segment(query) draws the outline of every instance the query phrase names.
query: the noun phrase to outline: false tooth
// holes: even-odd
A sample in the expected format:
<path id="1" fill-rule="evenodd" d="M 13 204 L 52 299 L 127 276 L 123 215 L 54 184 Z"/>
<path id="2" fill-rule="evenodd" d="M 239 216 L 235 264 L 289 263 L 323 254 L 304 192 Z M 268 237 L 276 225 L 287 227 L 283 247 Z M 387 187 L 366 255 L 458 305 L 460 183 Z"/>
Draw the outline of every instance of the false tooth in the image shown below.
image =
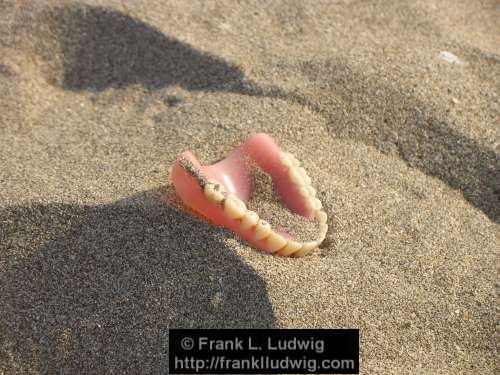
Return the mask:
<path id="1" fill-rule="evenodd" d="M 215 188 L 213 184 L 209 183 L 206 183 L 204 189 L 204 194 L 206 198 L 210 201 L 211 201 L 215 191 Z"/>
<path id="2" fill-rule="evenodd" d="M 245 214 L 241 219 L 242 221 L 242 226 L 241 224 L 242 229 L 248 229 L 258 224 L 259 218 L 258 214 L 254 211 L 248 210 Z"/>
<path id="3" fill-rule="evenodd" d="M 320 200 L 316 198 L 315 197 L 312 201 L 312 205 L 313 207 L 316 211 L 321 209 L 322 208 L 322 204 Z"/>
<path id="4" fill-rule="evenodd" d="M 226 191 L 223 185 L 217 181 L 213 179 L 209 179 L 208 182 L 214 185 L 214 189 L 221 192 L 226 193 Z"/>
<path id="5" fill-rule="evenodd" d="M 267 247 L 271 253 L 273 253 L 283 248 L 287 243 L 287 242 L 282 236 L 275 232 L 272 232 L 270 236 L 265 240 L 266 242 Z"/>
<path id="6" fill-rule="evenodd" d="M 309 242 L 303 243 L 301 249 L 292 255 L 298 257 L 304 256 L 308 254 L 319 245 L 317 241 L 311 241 Z"/>
<path id="7" fill-rule="evenodd" d="M 293 154 L 289 153 L 288 154 L 294 166 L 299 167 L 300 166 L 300 162 Z"/>
<path id="8" fill-rule="evenodd" d="M 260 218 L 255 228 L 255 233 L 254 237 L 256 241 L 262 240 L 268 237 L 271 233 L 272 232 L 270 224 L 266 221 L 261 219 Z"/>
<path id="9" fill-rule="evenodd" d="M 238 198 L 234 194 L 229 194 L 224 202 L 224 211 L 229 218 L 234 219 L 238 219 L 244 216 L 247 210 L 245 203 Z"/>
<path id="10" fill-rule="evenodd" d="M 325 212 L 321 210 L 317 210 L 315 213 L 315 217 L 321 225 L 327 222 L 327 216 L 326 212 Z"/>
<path id="11" fill-rule="evenodd" d="M 210 203 L 217 203 L 221 202 L 224 198 L 224 194 L 216 189 L 214 184 L 208 182 L 205 186 L 204 190 L 204 194 L 207 199 Z"/>
<path id="12" fill-rule="evenodd" d="M 207 178 L 207 182 L 212 184 L 215 185 L 220 185 L 220 188 L 222 188 L 222 184 L 218 183 L 220 182 L 218 181 L 217 180 L 213 178 L 209 178 L 208 180 Z"/>
<path id="13" fill-rule="evenodd" d="M 302 167 L 297 167 L 298 171 L 301 175 L 304 180 L 305 180 L 308 175 L 306 170 Z"/>
<path id="14" fill-rule="evenodd" d="M 299 190 L 299 194 L 304 197 L 309 198 L 311 196 L 310 193 L 309 189 L 307 189 L 307 187 L 303 186 L 305 187 L 300 187 Z"/>
<path id="15" fill-rule="evenodd" d="M 280 156 L 280 161 L 283 166 L 287 169 L 291 168 L 293 165 L 293 163 L 289 156 L 285 153 L 281 153 Z"/>
<path id="16" fill-rule="evenodd" d="M 319 226 L 319 231 L 320 235 L 319 236 L 321 241 L 323 241 L 326 236 L 326 234 L 328 230 L 328 225 L 325 223 L 321 223 Z"/>
<path id="17" fill-rule="evenodd" d="M 288 171 L 290 178 L 295 185 L 302 185 L 304 184 L 304 180 L 301 175 L 297 170 L 296 168 L 290 168 L 290 170 Z"/>
<path id="18" fill-rule="evenodd" d="M 224 194 L 225 190 L 224 186 L 214 179 L 209 179 L 206 184 L 204 189 L 204 193 L 208 200 L 212 203 L 218 203 L 223 200 L 225 196 Z"/>
<path id="19" fill-rule="evenodd" d="M 300 162 L 292 153 L 288 152 L 283 152 L 283 154 L 287 156 L 290 161 L 291 161 L 292 165 L 297 166 L 297 167 L 300 166 Z"/>
<path id="20" fill-rule="evenodd" d="M 316 195 L 316 191 L 309 183 L 308 185 L 307 183 L 306 188 L 308 191 L 310 196 L 315 197 Z"/>
<path id="21" fill-rule="evenodd" d="M 282 256 L 287 256 L 292 254 L 296 252 L 301 249 L 302 245 L 301 243 L 295 241 L 289 240 L 284 248 L 277 253 Z"/>
<path id="22" fill-rule="evenodd" d="M 220 191 L 219 191 L 215 188 L 213 196 L 213 198 L 217 204 L 218 203 L 220 202 L 224 199 L 225 195 Z"/>
<path id="23" fill-rule="evenodd" d="M 316 211 L 315 210 L 314 205 L 312 200 L 310 198 L 312 197 L 307 197 L 304 202 L 305 205 L 308 210 Z"/>

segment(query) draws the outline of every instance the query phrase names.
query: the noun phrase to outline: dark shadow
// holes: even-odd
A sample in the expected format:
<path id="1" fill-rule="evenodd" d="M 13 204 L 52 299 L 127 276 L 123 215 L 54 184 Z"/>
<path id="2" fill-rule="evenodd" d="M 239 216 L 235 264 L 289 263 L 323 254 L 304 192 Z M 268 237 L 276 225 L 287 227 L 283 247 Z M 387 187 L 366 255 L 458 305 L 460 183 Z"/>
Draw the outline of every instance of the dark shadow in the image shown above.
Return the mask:
<path id="1" fill-rule="evenodd" d="M 305 63 L 301 69 L 309 78 L 326 88 L 315 109 L 329 119 L 327 130 L 334 137 L 354 139 L 373 146 L 383 153 L 395 153 L 411 167 L 417 168 L 427 175 L 438 178 L 453 188 L 461 191 L 466 200 L 481 210 L 493 221 L 500 221 L 500 155 L 493 150 L 458 132 L 448 115 L 415 98 L 412 94 L 387 85 L 359 71 L 354 71 L 350 65 L 340 61 L 323 65 Z M 338 111 L 339 106 L 345 110 Z"/>
<path id="2" fill-rule="evenodd" d="M 154 27 L 122 13 L 107 8 L 73 4 L 44 10 L 36 21 L 34 28 L 38 39 L 34 48 L 37 56 L 42 58 L 46 76 L 49 81 L 66 89 L 99 91 L 111 87 L 123 87 L 133 84 L 138 84 L 152 90 L 172 85 L 179 85 L 188 90 L 227 91 L 254 94 L 255 89 L 252 83 L 245 81 L 243 73 L 239 67 L 213 55 L 199 51 L 187 44 L 164 34 Z"/>
<path id="3" fill-rule="evenodd" d="M 497 153 L 458 133 L 446 117 L 407 93 L 368 77 L 340 60 L 324 64 L 305 63 L 301 68 L 306 75 L 323 89 L 324 97 L 309 98 L 299 92 L 287 92 L 273 85 L 259 86 L 246 79 L 240 68 L 218 57 L 197 50 L 185 43 L 165 35 L 155 28 L 120 12 L 104 8 L 84 5 L 69 5 L 46 9 L 34 23 L 34 32 L 38 37 L 33 48 L 43 62 L 42 69 L 49 81 L 66 89 L 99 91 L 111 87 L 124 87 L 136 83 L 152 90 L 171 85 L 179 85 L 189 90 L 224 91 L 263 97 L 276 98 L 306 106 L 330 119 L 328 130 L 332 135 L 356 139 L 375 146 L 384 153 L 393 149 L 409 164 L 461 191 L 469 202 L 483 211 L 493 220 L 500 220 L 500 161 Z M 333 98 L 341 98 L 345 116 L 338 118 L 340 111 L 331 111 L 340 104 L 332 102 Z M 179 100 L 173 99 L 166 104 L 174 107 Z"/>
<path id="4" fill-rule="evenodd" d="M 198 221 L 162 201 L 160 192 L 146 192 L 122 201 L 102 206 L 84 206 L 57 204 L 9 207 L 0 211 L 0 271 L 0 371 L 12 372 L 64 373 L 166 373 L 168 361 L 168 328 L 228 328 L 239 327 L 272 328 L 275 324 L 272 307 L 267 295 L 265 282 L 229 248 L 223 242 L 226 232 Z"/>

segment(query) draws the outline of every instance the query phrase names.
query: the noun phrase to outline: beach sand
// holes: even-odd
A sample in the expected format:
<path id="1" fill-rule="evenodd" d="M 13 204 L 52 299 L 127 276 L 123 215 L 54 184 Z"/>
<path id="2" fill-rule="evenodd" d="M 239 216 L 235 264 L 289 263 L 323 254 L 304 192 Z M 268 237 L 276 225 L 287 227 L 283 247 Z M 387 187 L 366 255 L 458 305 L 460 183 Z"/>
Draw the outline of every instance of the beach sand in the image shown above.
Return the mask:
<path id="1" fill-rule="evenodd" d="M 112 0 L 72 2 L 6 0 L 0 6 L 0 373 L 165 373 L 168 363 L 168 328 L 188 327 L 360 328 L 360 374 L 470 374 L 493 374 L 498 371 L 496 321 L 500 208 L 500 8 L 498 1 L 322 1 L 307 5 L 303 1 L 245 2 L 154 0 L 146 2 Z M 329 233 L 319 251 L 300 259 L 274 257 L 255 250 L 224 229 L 212 227 L 182 211 L 171 200 L 167 169 L 179 153 L 190 148 L 205 163 L 216 161 L 254 132 L 267 132 L 304 164 L 329 216 Z"/>

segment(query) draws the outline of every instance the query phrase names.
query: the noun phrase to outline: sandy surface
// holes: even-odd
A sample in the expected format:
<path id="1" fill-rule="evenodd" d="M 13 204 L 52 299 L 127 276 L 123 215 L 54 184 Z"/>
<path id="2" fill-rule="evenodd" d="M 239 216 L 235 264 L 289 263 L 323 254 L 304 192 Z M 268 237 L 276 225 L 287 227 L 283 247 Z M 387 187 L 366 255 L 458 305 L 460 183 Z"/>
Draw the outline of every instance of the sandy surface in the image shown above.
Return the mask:
<path id="1" fill-rule="evenodd" d="M 500 199 L 500 4 L 496 1 L 322 1 L 306 7 L 301 1 L 272 2 L 170 1 L 104 1 L 66 2 L 0 1 L 0 373 L 78 372 L 95 373 L 166 373 L 169 327 L 359 327 L 361 335 L 361 374 L 496 373 L 495 306 L 497 302 Z M 330 235 L 320 251 L 303 259 L 278 258 L 255 251 L 224 230 L 210 227 L 168 204 L 167 169 L 179 152 L 191 148 L 204 163 L 217 160 L 253 132 L 267 131 L 286 149 L 302 160 L 329 214 Z M 460 59 L 452 64 L 438 57 L 445 50 Z"/>

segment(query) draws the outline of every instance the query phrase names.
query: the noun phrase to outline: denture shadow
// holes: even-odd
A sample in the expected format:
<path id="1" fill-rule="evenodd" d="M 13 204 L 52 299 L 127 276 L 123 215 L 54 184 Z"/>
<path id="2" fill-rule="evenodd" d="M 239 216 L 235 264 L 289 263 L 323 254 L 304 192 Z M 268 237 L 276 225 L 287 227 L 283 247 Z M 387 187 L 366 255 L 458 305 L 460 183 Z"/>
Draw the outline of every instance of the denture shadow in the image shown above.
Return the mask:
<path id="1" fill-rule="evenodd" d="M 173 85 L 179 85 L 188 90 L 222 91 L 237 92 L 253 95 L 260 91 L 255 85 L 245 80 L 241 69 L 219 57 L 198 50 L 186 43 L 164 34 L 153 26 L 109 8 L 74 4 L 45 9 L 35 22 L 36 43 L 33 47 L 35 53 L 42 61 L 42 69 L 48 81 L 65 89 L 77 91 L 101 91 L 111 87 L 120 88 L 135 84 L 141 85 L 150 91 Z"/>
<path id="2" fill-rule="evenodd" d="M 37 204 L 30 206 L 13 206 L 1 210 L 0 277 L 0 369 L 10 373 L 30 367 L 36 372 L 53 373 L 58 371 L 84 373 L 166 373 L 168 365 L 168 328 L 273 328 L 275 320 L 264 282 L 259 275 L 241 260 L 222 241 L 224 235 L 217 229 L 200 222 L 178 211 L 161 200 L 161 192 L 155 191 L 142 193 L 125 200 L 102 206 L 83 206 L 63 204 Z"/>

